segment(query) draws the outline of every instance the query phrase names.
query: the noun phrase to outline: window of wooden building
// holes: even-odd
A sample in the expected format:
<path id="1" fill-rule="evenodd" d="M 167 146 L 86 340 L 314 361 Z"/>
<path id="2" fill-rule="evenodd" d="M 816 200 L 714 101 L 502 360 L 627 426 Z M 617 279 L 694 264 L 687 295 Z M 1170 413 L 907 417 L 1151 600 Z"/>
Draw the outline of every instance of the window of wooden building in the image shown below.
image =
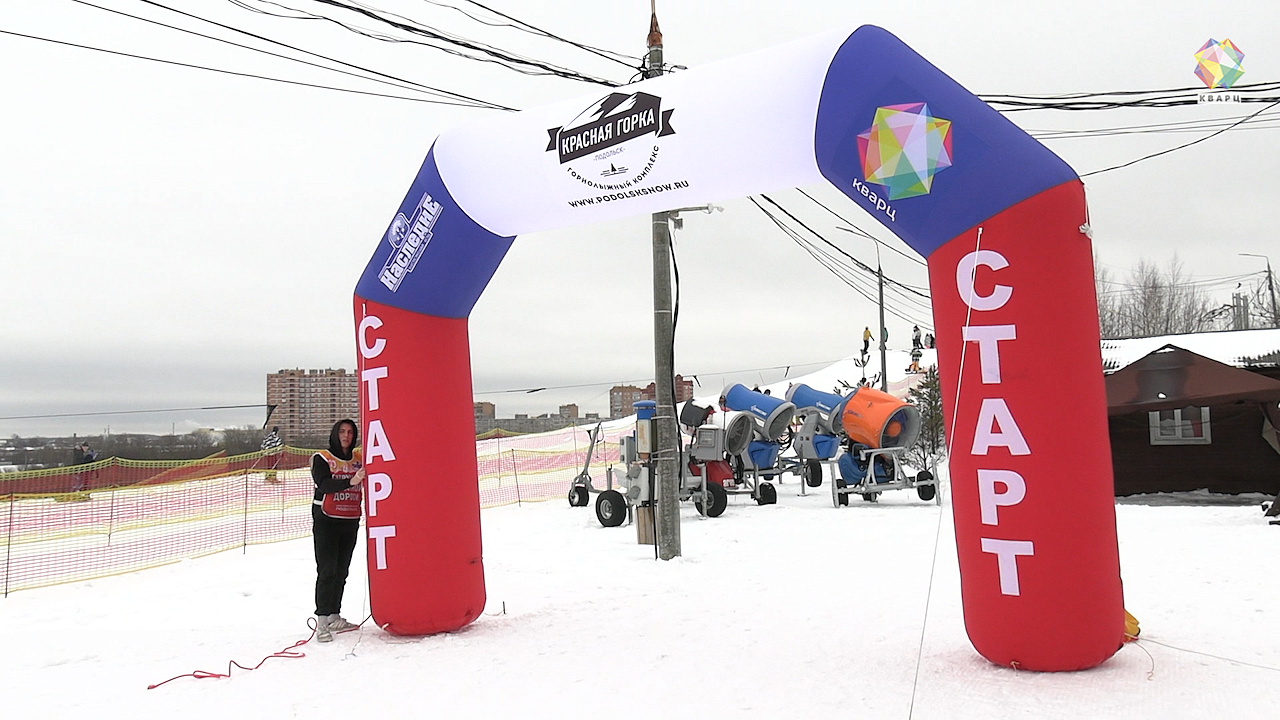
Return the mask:
<path id="1" fill-rule="evenodd" d="M 1209 407 L 1188 406 L 1184 408 L 1149 412 L 1150 444 L 1155 445 L 1211 444 L 1210 415 Z"/>

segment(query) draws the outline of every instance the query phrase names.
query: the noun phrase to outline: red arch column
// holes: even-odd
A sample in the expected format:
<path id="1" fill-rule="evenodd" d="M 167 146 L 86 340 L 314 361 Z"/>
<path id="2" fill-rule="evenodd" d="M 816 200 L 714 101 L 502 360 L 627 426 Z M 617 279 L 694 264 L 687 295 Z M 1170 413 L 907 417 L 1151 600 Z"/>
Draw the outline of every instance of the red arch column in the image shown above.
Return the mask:
<path id="1" fill-rule="evenodd" d="M 1123 619 L 1111 465 L 1090 240 L 1081 229 L 1086 220 L 1083 186 L 1073 180 L 1020 202 L 940 247 L 928 259 L 948 439 L 952 497 L 966 630 L 977 652 L 997 664 L 1029 670 L 1068 670 L 1094 667 L 1113 655 L 1123 640 Z"/>

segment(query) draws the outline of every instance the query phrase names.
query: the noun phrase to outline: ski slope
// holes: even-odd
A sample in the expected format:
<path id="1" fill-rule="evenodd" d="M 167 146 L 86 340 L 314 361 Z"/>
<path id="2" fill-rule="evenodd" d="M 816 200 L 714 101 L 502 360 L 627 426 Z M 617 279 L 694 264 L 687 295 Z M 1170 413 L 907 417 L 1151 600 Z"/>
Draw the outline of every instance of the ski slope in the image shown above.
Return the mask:
<path id="1" fill-rule="evenodd" d="M 781 718 L 1185 718 L 1259 716 L 1273 707 L 1268 691 L 1280 678 L 1280 574 L 1274 571 L 1280 528 L 1267 525 L 1253 497 L 1163 496 L 1124 502 L 1117 507 L 1127 607 L 1141 619 L 1144 641 L 1126 646 L 1100 668 L 1078 673 L 1034 674 L 993 666 L 976 654 L 964 636 L 950 510 L 901 492 L 883 494 L 881 503 L 832 508 L 827 484 L 803 497 L 789 476 L 775 506 L 757 507 L 744 496 L 732 496 L 724 517 L 706 520 L 683 508 L 683 558 L 655 562 L 651 546 L 637 545 L 634 526 L 602 529 L 590 508 L 570 508 L 562 499 L 482 510 L 489 597 L 485 615 L 460 633 L 414 639 L 388 636 L 369 624 L 326 645 L 308 643 L 299 659 L 272 659 L 256 672 L 234 671 L 232 679 L 179 679 L 151 691 L 146 686 L 195 670 L 226 672 L 229 659 L 249 666 L 306 636 L 314 574 L 309 539 L 259 546 L 103 580 L 18 592 L 0 602 L 0 671 L 12 689 L 6 716 L 123 717 L 633 718 L 738 717 Z M 356 557 L 343 614 L 356 620 L 367 608 L 363 558 Z"/>

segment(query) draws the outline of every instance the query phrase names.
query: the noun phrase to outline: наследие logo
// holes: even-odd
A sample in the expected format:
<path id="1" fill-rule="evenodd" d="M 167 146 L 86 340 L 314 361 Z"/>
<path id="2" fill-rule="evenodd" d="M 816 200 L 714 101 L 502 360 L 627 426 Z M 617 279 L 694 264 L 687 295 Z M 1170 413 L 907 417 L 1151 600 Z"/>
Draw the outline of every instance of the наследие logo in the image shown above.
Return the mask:
<path id="1" fill-rule="evenodd" d="M 433 201 L 431 194 L 424 194 L 410 217 L 406 218 L 403 213 L 398 213 L 387 232 L 386 237 L 393 250 L 379 274 L 379 281 L 392 292 L 396 292 L 403 279 L 413 271 L 432 237 L 433 228 L 440 216 L 442 207 L 440 203 Z"/>
<path id="2" fill-rule="evenodd" d="M 877 107 L 872 126 L 857 136 L 859 154 L 866 181 L 888 187 L 888 199 L 893 200 L 929 194 L 934 174 L 952 165 L 951 121 L 932 117 L 926 104 L 922 102 Z"/>
<path id="3" fill-rule="evenodd" d="M 1209 89 L 1228 89 L 1245 73 L 1242 68 L 1243 52 L 1228 39 L 1218 42 L 1210 38 L 1195 54 L 1197 65 L 1194 73 Z"/>
<path id="4" fill-rule="evenodd" d="M 557 151 L 559 161 L 574 179 L 596 189 L 615 190 L 629 188 L 643 180 L 652 168 L 657 156 L 657 147 L 646 144 L 628 157 L 629 142 L 651 133 L 657 138 L 675 133 L 669 122 L 673 109 L 661 110 L 661 98 L 644 92 L 612 93 L 585 110 L 564 126 L 548 129 L 550 139 L 545 151 Z"/>

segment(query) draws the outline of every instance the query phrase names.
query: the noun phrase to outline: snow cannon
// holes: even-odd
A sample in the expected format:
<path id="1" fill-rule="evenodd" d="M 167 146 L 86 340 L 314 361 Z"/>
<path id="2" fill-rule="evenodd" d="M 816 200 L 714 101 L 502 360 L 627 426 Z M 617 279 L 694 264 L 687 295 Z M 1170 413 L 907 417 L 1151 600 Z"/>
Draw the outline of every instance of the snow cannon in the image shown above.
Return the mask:
<path id="1" fill-rule="evenodd" d="M 697 407 L 690 401 L 681 412 L 681 422 L 690 428 L 693 435 L 693 442 L 691 446 L 692 458 L 699 461 L 723 460 L 725 453 L 736 455 L 746 452 L 753 439 L 756 425 L 750 413 L 735 411 L 711 412 L 710 409 Z"/>
<path id="2" fill-rule="evenodd" d="M 751 390 L 740 384 L 734 384 L 725 388 L 722 394 L 726 408 L 751 414 L 755 419 L 765 440 L 772 441 L 782 436 L 786 431 L 794 416 L 796 407 L 792 402 Z"/>
<path id="3" fill-rule="evenodd" d="M 817 410 L 824 418 L 828 427 L 821 430 L 839 435 L 842 431 L 842 416 L 845 405 L 852 396 L 845 397 L 832 393 L 826 393 L 815 389 L 803 383 L 792 384 L 787 392 L 785 398 L 796 406 L 798 413 L 802 413 L 807 409 L 812 408 Z"/>
<path id="4" fill-rule="evenodd" d="M 714 414 L 710 418 L 708 423 L 723 432 L 725 451 L 733 456 L 746 452 L 753 438 L 755 429 L 755 422 L 750 414 L 737 411 L 727 411 Z"/>
<path id="5" fill-rule="evenodd" d="M 917 408 L 886 393 L 867 387 L 860 387 L 846 400 L 841 418 L 841 430 L 852 441 L 874 449 L 883 448 L 909 448 L 915 443 L 921 428 L 921 418 Z"/>

